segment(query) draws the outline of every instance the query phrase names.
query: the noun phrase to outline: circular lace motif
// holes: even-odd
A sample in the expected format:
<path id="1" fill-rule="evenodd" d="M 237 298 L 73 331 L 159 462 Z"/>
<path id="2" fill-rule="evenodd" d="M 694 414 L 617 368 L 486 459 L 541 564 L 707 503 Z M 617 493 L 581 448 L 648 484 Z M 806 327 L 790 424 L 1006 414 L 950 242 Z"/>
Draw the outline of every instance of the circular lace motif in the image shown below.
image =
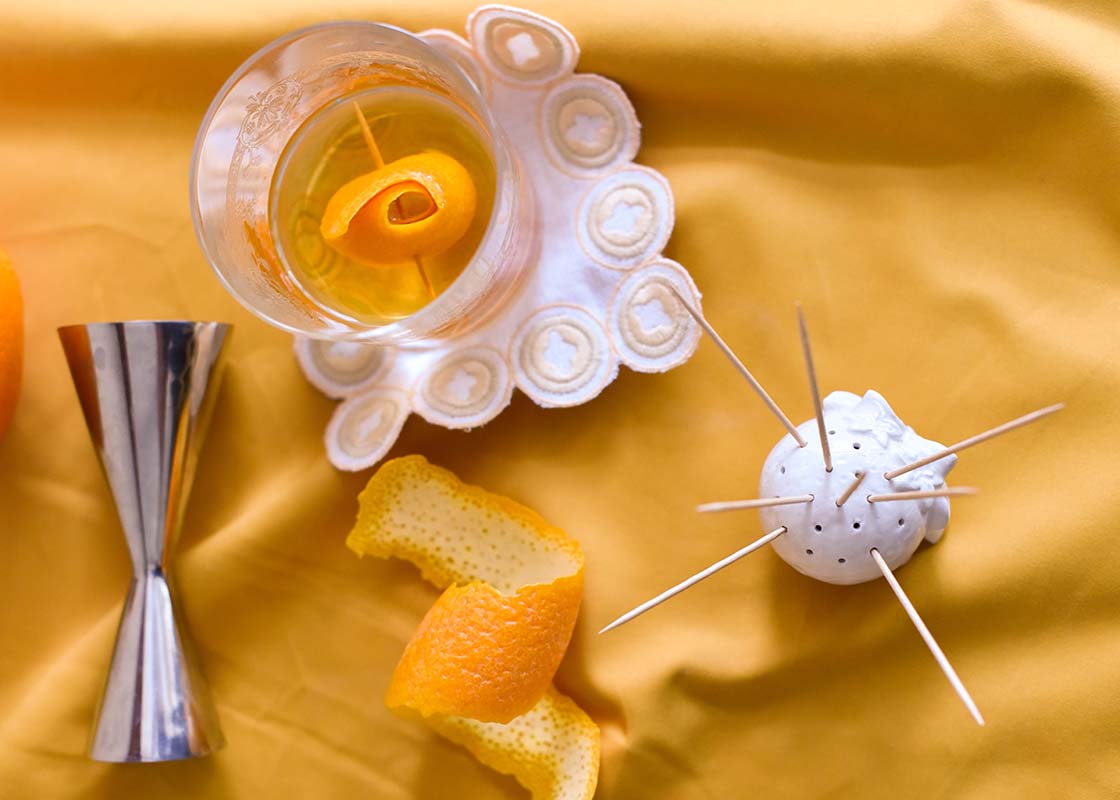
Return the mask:
<path id="1" fill-rule="evenodd" d="M 694 352 L 700 337 L 699 327 L 677 297 L 674 290 L 699 309 L 699 295 L 683 268 L 671 261 L 662 260 L 633 272 L 620 286 L 611 309 L 611 330 L 620 359 L 629 367 L 637 371 L 654 372 L 666 370 L 685 362 Z"/>
<path id="2" fill-rule="evenodd" d="M 610 380 L 617 368 L 613 360 L 606 335 L 599 323 L 587 312 L 575 307 L 561 306 L 543 309 L 524 324 L 514 340 L 513 355 L 516 362 L 518 386 L 542 407 L 579 405 L 596 396 Z"/>
<path id="3" fill-rule="evenodd" d="M 341 469 L 358 470 L 371 466 L 384 457 L 398 437 L 403 424 L 409 413 L 406 396 L 401 392 L 384 391 L 352 398 L 341 404 L 336 410 L 326 430 L 325 441 L 330 461 Z"/>
<path id="4" fill-rule="evenodd" d="M 386 372 L 392 360 L 391 349 L 345 341 L 333 342 L 300 337 L 295 341 L 295 354 L 309 381 L 327 396 L 338 398 L 349 396 L 372 384 Z"/>
<path id="5" fill-rule="evenodd" d="M 548 20 L 533 13 L 506 8 L 484 7 L 470 17 L 468 27 L 471 42 L 481 54 L 486 64 L 501 76 L 518 82 L 536 84 L 551 81 L 573 69 L 578 52 L 575 41 L 567 31 Z"/>
<path id="6" fill-rule="evenodd" d="M 575 167 L 580 171 L 597 171 L 633 158 L 639 146 L 638 123 L 632 107 L 622 90 L 612 82 L 597 76 L 578 76 L 553 89 L 542 106 L 542 137 L 548 145 L 549 153 L 555 163 L 562 168 Z"/>
<path id="7" fill-rule="evenodd" d="M 663 248 L 671 233 L 673 216 L 672 198 L 666 180 L 653 171 L 638 167 L 629 167 L 609 176 L 594 188 L 583 203 L 579 216 L 578 231 L 581 244 L 590 255 L 605 266 L 626 269 L 642 264 Z"/>
<path id="8" fill-rule="evenodd" d="M 478 347 L 454 353 L 437 363 L 424 379 L 414 400 L 415 410 L 429 422 L 451 428 L 468 428 L 483 424 L 493 418 L 509 403 L 512 393 L 512 383 L 507 366 L 502 356 L 492 348 Z"/>

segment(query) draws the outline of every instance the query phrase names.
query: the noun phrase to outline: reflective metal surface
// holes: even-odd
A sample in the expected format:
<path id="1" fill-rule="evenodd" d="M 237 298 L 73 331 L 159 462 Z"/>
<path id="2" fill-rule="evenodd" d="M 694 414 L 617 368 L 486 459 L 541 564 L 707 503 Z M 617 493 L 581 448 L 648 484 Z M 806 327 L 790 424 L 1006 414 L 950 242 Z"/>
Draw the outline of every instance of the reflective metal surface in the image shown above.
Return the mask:
<path id="1" fill-rule="evenodd" d="M 89 756 L 99 761 L 122 762 L 164 761 L 207 755 L 224 743 L 204 679 L 199 671 L 187 633 L 176 613 L 175 591 L 168 570 L 216 391 L 216 369 L 229 326 L 219 323 L 146 321 L 68 326 L 58 330 L 88 427 L 114 497 L 132 561 L 133 574 L 120 623 L 110 669 L 93 734 Z"/>

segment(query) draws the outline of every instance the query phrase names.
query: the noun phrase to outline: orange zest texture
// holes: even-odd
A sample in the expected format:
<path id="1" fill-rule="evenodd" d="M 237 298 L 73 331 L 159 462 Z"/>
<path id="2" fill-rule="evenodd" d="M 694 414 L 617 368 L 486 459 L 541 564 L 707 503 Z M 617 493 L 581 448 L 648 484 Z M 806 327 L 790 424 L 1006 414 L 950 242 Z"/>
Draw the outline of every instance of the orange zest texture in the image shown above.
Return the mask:
<path id="1" fill-rule="evenodd" d="M 18 279 L 7 257 L 0 252 L 0 438 L 4 433 L 13 415 L 20 389 L 22 374 L 24 337 L 22 301 Z"/>
<path id="2" fill-rule="evenodd" d="M 320 223 L 320 234 L 329 245 L 352 259 L 373 265 L 393 265 L 417 257 L 435 256 L 448 250 L 466 234 L 475 213 L 477 200 L 475 187 L 469 172 L 458 161 L 443 153 L 432 151 L 403 157 L 353 179 L 338 189 L 328 202 Z"/>
<path id="3" fill-rule="evenodd" d="M 445 590 L 419 625 L 392 676 L 386 698 L 388 707 L 418 712 L 440 734 L 466 747 L 483 763 L 516 778 L 537 800 L 592 797 L 597 780 L 599 759 L 599 728 L 573 701 L 557 692 L 550 684 L 571 639 L 583 592 L 583 556 L 579 544 L 529 509 L 506 498 L 463 484 L 456 476 L 416 455 L 385 462 L 361 494 L 358 520 L 346 543 L 358 554 L 402 558 L 413 562 L 428 581 Z"/>

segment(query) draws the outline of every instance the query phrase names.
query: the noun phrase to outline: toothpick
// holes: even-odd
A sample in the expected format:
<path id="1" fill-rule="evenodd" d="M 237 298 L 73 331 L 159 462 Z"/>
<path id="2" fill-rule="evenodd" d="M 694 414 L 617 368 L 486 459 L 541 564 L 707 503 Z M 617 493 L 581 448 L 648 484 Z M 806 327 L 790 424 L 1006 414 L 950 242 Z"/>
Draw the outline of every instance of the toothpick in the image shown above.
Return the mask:
<path id="1" fill-rule="evenodd" d="M 808 503 L 814 501 L 814 495 L 810 494 L 797 496 L 753 499 L 747 500 L 729 501 L 705 503 L 697 506 L 696 511 L 703 513 L 719 512 L 746 509 L 795 504 Z"/>
<path id="2" fill-rule="evenodd" d="M 867 501 L 872 503 L 909 500 L 939 497 L 969 496 L 977 494 L 977 489 L 969 487 L 952 487 L 934 490 L 914 491 L 906 491 L 891 493 L 867 495 Z"/>
<path id="3" fill-rule="evenodd" d="M 888 480 L 893 480 L 899 476 L 972 446 L 983 442 L 1028 424 L 1064 408 L 1064 403 L 1058 403 L 1028 414 L 959 442 L 933 454 L 887 473 L 883 476 Z"/>
<path id="4" fill-rule="evenodd" d="M 436 294 L 434 287 L 419 255 L 413 255 L 413 260 L 429 294 L 430 298 L 435 298 Z M 399 200 L 394 202 L 399 204 Z M 400 213 L 399 206 L 398 213 Z"/>
<path id="5" fill-rule="evenodd" d="M 670 285 L 670 289 L 682 305 L 746 380 L 770 410 L 780 421 L 800 447 L 806 446 L 806 442 L 786 415 L 782 411 L 753 375 L 697 309 L 692 306 L 676 289 Z"/>
<path id="6" fill-rule="evenodd" d="M 862 482 L 866 476 L 866 471 L 859 471 L 855 473 L 855 478 L 836 501 L 836 506 L 839 507 L 843 506 Z"/>
<path id="7" fill-rule="evenodd" d="M 351 101 L 358 119 L 364 140 L 376 169 L 384 167 L 384 161 L 366 118 L 357 102 Z M 434 288 L 419 255 L 413 255 L 413 260 L 425 286 L 431 298 L 435 297 Z M 403 211 L 400 205 L 399 197 L 392 203 L 398 216 L 403 217 Z"/>
<path id="8" fill-rule="evenodd" d="M 356 101 L 351 101 L 360 126 L 365 143 L 373 161 L 376 169 L 381 169 L 384 165 L 384 161 L 377 144 L 373 136 L 367 120 L 359 105 Z"/>
<path id="9" fill-rule="evenodd" d="M 601 634 L 618 627 L 630 621 L 699 582 L 709 577 L 743 557 L 771 542 L 788 530 L 783 526 L 772 531 L 755 541 L 637 607 L 623 615 L 599 631 Z"/>
<path id="10" fill-rule="evenodd" d="M 823 409 L 819 390 L 807 327 L 800 303 L 796 304 L 801 342 L 806 365 L 811 392 L 826 471 L 831 472 L 833 468 L 830 447 L 823 413 Z"/>
<path id="11" fill-rule="evenodd" d="M 976 705 L 942 650 L 915 609 L 891 570 L 877 549 L 871 548 L 870 554 L 915 627 L 956 692 L 978 725 L 983 726 L 985 722 Z"/>

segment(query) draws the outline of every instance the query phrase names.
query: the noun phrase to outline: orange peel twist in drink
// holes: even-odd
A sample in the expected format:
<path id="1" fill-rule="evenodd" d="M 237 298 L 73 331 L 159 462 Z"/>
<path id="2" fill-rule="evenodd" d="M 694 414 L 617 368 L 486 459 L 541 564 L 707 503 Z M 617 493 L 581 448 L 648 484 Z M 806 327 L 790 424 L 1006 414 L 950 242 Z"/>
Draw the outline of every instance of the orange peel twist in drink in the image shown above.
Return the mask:
<path id="1" fill-rule="evenodd" d="M 340 187 L 329 200 L 321 220 L 320 233 L 328 244 L 350 258 L 373 266 L 394 265 L 410 259 L 434 256 L 447 251 L 467 232 L 476 210 L 476 190 L 469 172 L 458 161 L 443 153 L 432 151 L 403 157 L 353 179 Z"/>

